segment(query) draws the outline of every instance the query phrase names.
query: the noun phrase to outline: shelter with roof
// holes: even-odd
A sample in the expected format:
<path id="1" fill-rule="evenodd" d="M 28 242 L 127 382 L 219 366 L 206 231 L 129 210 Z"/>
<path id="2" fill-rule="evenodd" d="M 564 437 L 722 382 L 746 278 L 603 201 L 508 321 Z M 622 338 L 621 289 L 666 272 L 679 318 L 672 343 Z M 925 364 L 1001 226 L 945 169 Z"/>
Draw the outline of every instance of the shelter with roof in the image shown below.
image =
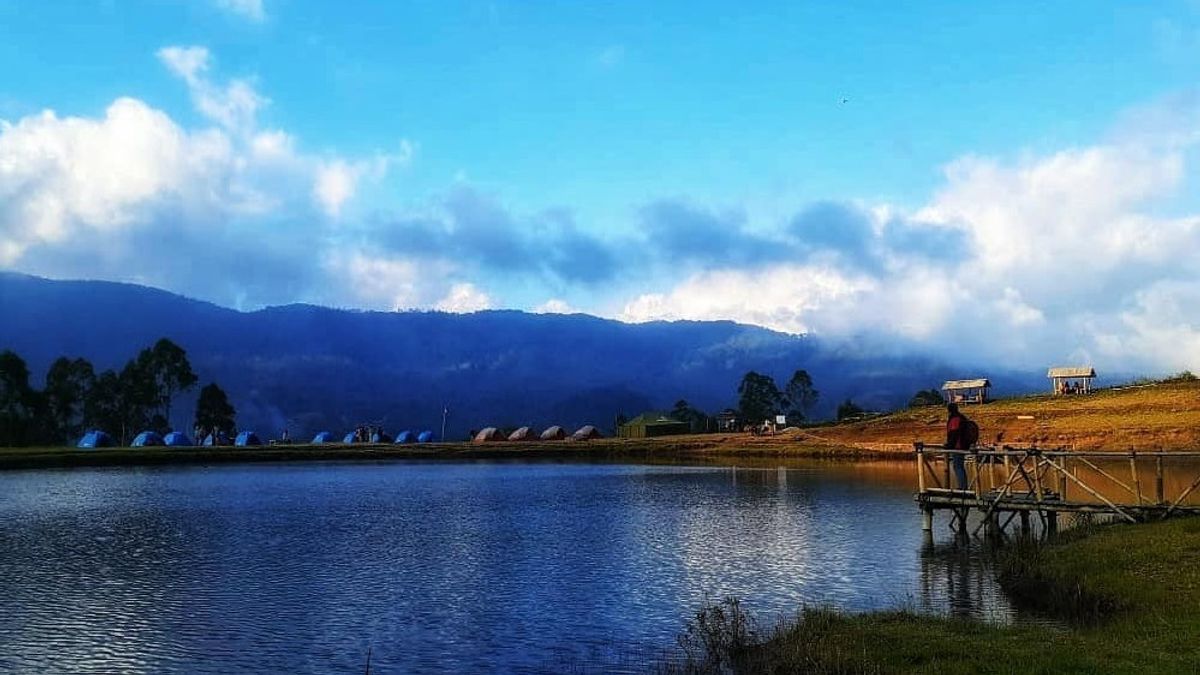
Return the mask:
<path id="1" fill-rule="evenodd" d="M 1049 367 L 1047 377 L 1052 380 L 1054 395 L 1088 393 L 1092 393 L 1092 381 L 1096 376 L 1095 370 L 1090 366 L 1071 367 Z"/>
<path id="2" fill-rule="evenodd" d="M 680 421 L 664 413 L 654 412 L 646 412 L 632 419 L 618 427 L 618 437 L 625 438 L 645 438 L 672 435 L 686 434 L 690 432 L 690 424 Z"/>
<path id="3" fill-rule="evenodd" d="M 718 431 L 727 432 L 735 432 L 740 431 L 742 423 L 740 415 L 738 411 L 731 408 L 727 408 L 719 413 L 716 417 L 716 422 Z"/>
<path id="4" fill-rule="evenodd" d="M 950 403 L 975 403 L 982 404 L 988 401 L 989 390 L 992 385 L 987 378 L 973 378 L 975 379 L 952 380 L 946 381 L 941 388 L 945 393 L 946 401 Z"/>
<path id="5" fill-rule="evenodd" d="M 540 435 L 540 440 L 562 440 L 566 438 L 566 433 L 563 427 L 555 425 L 556 426 L 551 426 L 544 430 Z"/>

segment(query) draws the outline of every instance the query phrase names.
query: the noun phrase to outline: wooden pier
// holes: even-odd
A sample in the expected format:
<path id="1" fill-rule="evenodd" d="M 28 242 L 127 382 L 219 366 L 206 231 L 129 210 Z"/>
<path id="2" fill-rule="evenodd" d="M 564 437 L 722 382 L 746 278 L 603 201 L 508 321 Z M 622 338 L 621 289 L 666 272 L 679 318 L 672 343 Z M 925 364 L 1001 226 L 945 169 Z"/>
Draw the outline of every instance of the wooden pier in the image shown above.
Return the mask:
<path id="1" fill-rule="evenodd" d="M 916 442 L 918 491 L 915 498 L 923 514 L 923 530 L 932 532 L 934 513 L 947 510 L 951 515 L 951 528 L 962 534 L 1004 534 L 1010 523 L 1018 518 L 1023 531 L 1030 531 L 1031 519 L 1035 514 L 1043 532 L 1052 533 L 1058 529 L 1060 514 L 1102 514 L 1130 522 L 1140 522 L 1185 513 L 1200 513 L 1200 503 L 1188 502 L 1194 492 L 1200 498 L 1200 452 L 1081 452 L 1008 447 L 958 450 Z M 968 484 L 958 486 L 951 463 L 961 456 Z M 979 519 L 969 530 L 972 515 Z M 1143 481 L 1153 481 L 1146 490 Z"/>

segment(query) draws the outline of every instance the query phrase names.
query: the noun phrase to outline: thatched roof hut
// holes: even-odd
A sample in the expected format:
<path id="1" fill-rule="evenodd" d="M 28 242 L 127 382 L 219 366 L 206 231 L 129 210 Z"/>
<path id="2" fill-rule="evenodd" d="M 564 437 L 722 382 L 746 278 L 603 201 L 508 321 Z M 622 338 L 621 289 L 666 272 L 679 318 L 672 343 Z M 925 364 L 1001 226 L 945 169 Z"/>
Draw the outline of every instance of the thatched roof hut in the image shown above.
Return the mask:
<path id="1" fill-rule="evenodd" d="M 946 392 L 946 401 L 956 403 L 985 403 L 988 399 L 988 389 L 992 386 L 989 380 L 985 378 L 974 378 L 976 379 L 954 380 L 946 381 L 941 388 Z"/>

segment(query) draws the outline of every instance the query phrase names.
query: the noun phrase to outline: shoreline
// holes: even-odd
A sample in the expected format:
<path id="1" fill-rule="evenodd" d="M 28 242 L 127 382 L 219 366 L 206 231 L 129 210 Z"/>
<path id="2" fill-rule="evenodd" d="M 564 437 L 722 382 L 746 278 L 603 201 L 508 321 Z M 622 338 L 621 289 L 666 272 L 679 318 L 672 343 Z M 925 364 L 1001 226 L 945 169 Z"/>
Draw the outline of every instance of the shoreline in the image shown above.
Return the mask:
<path id="1" fill-rule="evenodd" d="M 1023 543 L 1000 552 L 996 573 L 1006 595 L 1022 610 L 1053 620 L 1057 625 L 998 625 L 977 619 L 917 613 L 900 609 L 858 613 L 818 607 L 802 608 L 794 618 L 762 633 L 747 632 L 754 619 L 738 612 L 736 599 L 703 608 L 689 625 L 686 661 L 661 666 L 659 673 L 744 672 L 885 673 L 1050 673 L 1065 672 L 1088 673 L 1193 672 L 1200 659 L 1200 611 L 1200 518 L 1182 517 L 1148 524 L 1112 524 L 1066 534 L 1047 544 Z"/>
<path id="2" fill-rule="evenodd" d="M 794 438 L 766 437 L 726 434 L 710 434 L 647 439 L 596 439 L 585 441 L 502 442 L 484 443 L 467 442 L 416 444 L 309 444 L 252 446 L 128 447 L 85 449 L 66 447 L 0 448 L 0 470 L 21 470 L 45 468 L 68 468 L 313 461 L 454 460 L 538 459 L 553 460 L 714 460 L 779 458 L 784 459 L 820 459 L 858 461 L 913 460 L 914 453 L 806 443 Z"/>

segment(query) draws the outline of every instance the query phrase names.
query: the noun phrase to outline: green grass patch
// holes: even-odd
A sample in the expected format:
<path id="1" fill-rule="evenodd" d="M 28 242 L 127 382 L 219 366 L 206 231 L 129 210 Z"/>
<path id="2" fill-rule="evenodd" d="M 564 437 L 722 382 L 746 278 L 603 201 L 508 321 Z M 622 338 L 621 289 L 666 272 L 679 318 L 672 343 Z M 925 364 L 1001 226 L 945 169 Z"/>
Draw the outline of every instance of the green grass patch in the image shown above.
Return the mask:
<path id="1" fill-rule="evenodd" d="M 686 658 L 660 669 L 670 673 L 748 672 L 752 673 L 1195 673 L 1200 667 L 1200 519 L 1179 519 L 1146 525 L 1102 527 L 1087 536 L 1042 547 L 1017 547 L 1005 553 L 998 565 L 1003 584 L 1017 603 L 1062 620 L 1059 624 L 1003 626 L 979 621 L 932 616 L 903 611 L 850 614 L 824 609 L 806 609 L 794 620 L 763 630 L 726 600 L 720 613 L 708 607 L 680 638 Z"/>

